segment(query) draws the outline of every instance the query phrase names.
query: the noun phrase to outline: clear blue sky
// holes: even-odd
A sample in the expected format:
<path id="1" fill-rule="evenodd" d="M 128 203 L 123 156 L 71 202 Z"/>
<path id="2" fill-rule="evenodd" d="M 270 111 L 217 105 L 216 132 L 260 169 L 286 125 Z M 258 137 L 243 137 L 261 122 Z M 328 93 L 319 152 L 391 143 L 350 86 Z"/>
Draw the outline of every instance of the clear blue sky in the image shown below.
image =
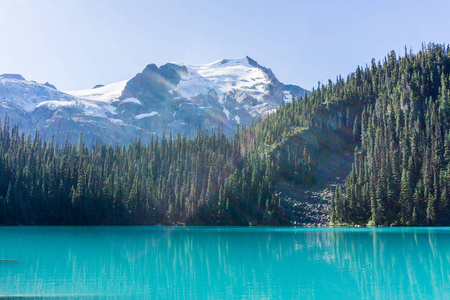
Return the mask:
<path id="1" fill-rule="evenodd" d="M 69 90 L 89 88 L 100 83 L 104 84 L 129 79 L 150 63 L 162 64 L 173 61 L 195 64 L 207 63 L 224 58 L 240 58 L 248 55 L 264 66 L 269 67 L 282 82 L 297 84 L 308 89 L 339 74 L 345 75 L 354 71 L 357 65 L 367 65 L 373 57 L 380 61 L 391 49 L 403 55 L 405 46 L 416 52 L 420 50 L 422 42 L 450 43 L 450 1 L 415 0 L 407 1 L 319 1 L 205 0 L 185 1 L 165 0 L 120 0 L 0 0 L 0 73 L 21 73 L 26 79 L 41 82 L 49 81 L 62 90 Z"/>

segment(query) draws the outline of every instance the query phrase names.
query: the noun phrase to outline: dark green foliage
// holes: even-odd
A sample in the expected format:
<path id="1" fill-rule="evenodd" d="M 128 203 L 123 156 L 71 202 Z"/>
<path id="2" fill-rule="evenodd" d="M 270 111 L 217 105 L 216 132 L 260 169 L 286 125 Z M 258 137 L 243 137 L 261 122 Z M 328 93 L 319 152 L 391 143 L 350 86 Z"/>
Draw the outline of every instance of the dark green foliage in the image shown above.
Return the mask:
<path id="1" fill-rule="evenodd" d="M 316 171 L 316 162 L 329 153 L 342 154 L 350 147 L 354 147 L 354 163 L 346 181 L 345 190 L 337 189 L 331 204 L 330 216 L 333 223 L 388 225 L 450 225 L 450 83 L 450 48 L 443 45 L 430 44 L 415 55 L 410 53 L 399 59 L 393 50 L 381 64 L 372 60 L 371 66 L 360 67 L 345 80 L 339 76 L 334 84 L 330 79 L 327 85 L 319 85 L 311 94 L 281 108 L 274 114 L 258 123 L 255 130 L 266 130 L 261 134 L 255 135 L 262 138 L 259 143 L 272 145 L 297 138 L 303 140 L 293 147 L 299 149 L 306 139 L 311 143 L 308 153 L 311 160 L 306 178 L 314 179 L 313 175 Z M 278 172 L 280 177 L 292 177 L 295 172 L 292 168 L 289 172 Z M 278 162 L 286 160 L 286 154 L 281 153 Z"/>
<path id="2" fill-rule="evenodd" d="M 228 224 L 232 225 L 265 224 L 286 224 L 274 193 L 274 181 L 280 172 L 275 166 L 277 153 L 287 154 L 294 162 L 296 172 L 292 180 L 301 181 L 306 178 L 310 168 L 309 163 L 303 163 L 298 156 L 300 151 L 280 146 L 278 150 L 262 151 L 258 147 L 257 127 L 237 129 L 234 138 L 229 139 L 220 131 L 210 134 L 199 129 L 196 138 L 187 138 L 179 135 L 175 138 L 163 136 L 154 140 L 148 145 L 142 145 L 139 139 L 129 146 L 108 146 L 98 143 L 90 150 L 83 145 L 83 134 L 79 136 L 78 148 L 69 143 L 61 146 L 51 141 L 43 141 L 38 132 L 34 138 L 19 134 L 18 126 L 10 129 L 7 120 L 0 132 L 0 224 L 56 224 L 60 225 L 125 224 Z M 289 159 L 277 164 L 287 170 L 291 163 Z"/>
<path id="3" fill-rule="evenodd" d="M 361 148 L 356 150 L 353 168 L 346 181 L 346 212 L 335 204 L 331 213 L 335 220 L 348 223 L 392 225 L 450 225 L 449 191 L 450 177 L 449 145 L 450 123 L 450 99 L 449 86 L 450 66 L 449 47 L 430 44 L 416 55 L 410 54 L 398 59 L 393 51 L 383 64 L 374 64 L 360 73 L 361 78 L 360 85 L 356 84 L 357 88 L 350 88 L 357 77 L 348 81 L 343 85 L 354 91 L 354 103 L 365 103 L 363 111 L 356 119 L 361 121 L 360 128 L 354 128 L 353 133 L 360 136 Z"/>

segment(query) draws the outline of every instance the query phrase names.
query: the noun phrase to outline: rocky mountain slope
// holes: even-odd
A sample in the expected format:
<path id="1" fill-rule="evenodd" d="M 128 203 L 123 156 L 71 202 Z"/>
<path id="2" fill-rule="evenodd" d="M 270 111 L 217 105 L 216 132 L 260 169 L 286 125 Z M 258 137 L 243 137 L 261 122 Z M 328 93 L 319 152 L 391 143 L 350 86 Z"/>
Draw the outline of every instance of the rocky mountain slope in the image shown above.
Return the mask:
<path id="1" fill-rule="evenodd" d="M 206 129 L 220 129 L 230 135 L 238 124 L 250 124 L 252 120 L 268 115 L 284 102 L 290 102 L 293 95 L 297 97 L 305 94 L 307 91 L 296 85 L 285 85 L 277 79 L 270 69 L 261 66 L 251 58 L 247 57 L 242 59 L 223 60 L 203 65 L 186 65 L 178 63 L 169 63 L 159 67 L 154 64 L 147 65 L 143 71 L 131 79 L 107 85 L 97 85 L 93 89 L 61 92 L 49 83 L 42 84 L 24 79 L 21 75 L 11 74 L 0 75 L 0 115 L 3 119 L 7 115 L 11 124 L 19 124 L 22 131 L 32 133 L 37 129 L 48 137 L 54 136 L 58 141 L 63 142 L 67 139 L 75 143 L 81 130 L 86 144 L 91 145 L 97 140 L 123 144 L 131 142 L 138 135 L 146 142 L 154 134 L 162 135 L 164 131 L 168 133 L 194 135 L 198 127 Z"/>

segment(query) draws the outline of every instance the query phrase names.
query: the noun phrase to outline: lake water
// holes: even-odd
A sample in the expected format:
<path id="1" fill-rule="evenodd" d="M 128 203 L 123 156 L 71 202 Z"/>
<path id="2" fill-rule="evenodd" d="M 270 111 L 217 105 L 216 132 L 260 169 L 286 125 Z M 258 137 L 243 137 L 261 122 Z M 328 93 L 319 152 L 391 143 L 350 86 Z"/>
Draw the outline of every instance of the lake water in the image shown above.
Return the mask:
<path id="1" fill-rule="evenodd" d="M 0 295 L 32 295 L 38 297 L 44 295 L 80 299 L 114 298 L 133 299 L 159 298 L 166 299 L 216 299 L 224 298 L 247 299 L 450 299 L 450 229 L 438 228 L 360 228 L 348 229 L 191 227 L 0 227 Z"/>

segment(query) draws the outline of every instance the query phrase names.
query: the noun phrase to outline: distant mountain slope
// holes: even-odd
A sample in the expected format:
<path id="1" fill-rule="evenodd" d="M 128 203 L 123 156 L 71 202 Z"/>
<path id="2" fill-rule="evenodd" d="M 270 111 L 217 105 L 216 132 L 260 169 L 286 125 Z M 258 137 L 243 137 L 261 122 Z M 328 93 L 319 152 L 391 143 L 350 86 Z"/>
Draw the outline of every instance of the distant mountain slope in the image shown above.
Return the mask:
<path id="1" fill-rule="evenodd" d="M 32 81 L 25 80 L 21 75 L 11 74 L 0 75 L 0 116 L 3 120 L 6 116 L 11 124 L 19 124 L 22 131 L 33 134 L 37 129 L 49 139 L 53 135 L 57 141 L 64 142 L 68 137 L 70 141 L 76 141 L 80 131 L 84 133 L 86 142 L 90 144 L 99 139 L 105 141 L 127 141 L 131 135 L 136 134 L 137 129 L 126 124 L 119 124 L 112 118 L 115 108 L 107 101 L 99 101 L 78 97 L 59 91 L 52 87 Z"/>
<path id="2" fill-rule="evenodd" d="M 271 70 L 261 66 L 251 58 L 223 60 L 203 65 L 186 65 L 178 63 L 169 63 L 159 67 L 151 63 L 132 79 L 106 85 L 97 85 L 92 89 L 62 92 L 49 83 L 43 84 L 25 80 L 21 75 L 13 74 L 0 75 L 0 114 L 2 118 L 7 114 L 11 124 L 20 123 L 22 131 L 33 133 L 37 129 L 48 137 L 53 136 L 62 143 L 68 138 L 75 143 L 81 130 L 84 134 L 85 142 L 91 146 L 96 140 L 107 142 L 129 143 L 138 135 L 145 141 L 149 140 L 152 134 L 168 133 L 194 135 L 198 127 L 206 129 L 215 129 L 219 127 L 227 134 L 231 134 L 236 126 L 242 123 L 248 125 L 251 121 L 269 114 L 284 102 L 290 102 L 293 94 L 297 97 L 305 94 L 306 90 L 301 87 L 280 83 Z"/>

